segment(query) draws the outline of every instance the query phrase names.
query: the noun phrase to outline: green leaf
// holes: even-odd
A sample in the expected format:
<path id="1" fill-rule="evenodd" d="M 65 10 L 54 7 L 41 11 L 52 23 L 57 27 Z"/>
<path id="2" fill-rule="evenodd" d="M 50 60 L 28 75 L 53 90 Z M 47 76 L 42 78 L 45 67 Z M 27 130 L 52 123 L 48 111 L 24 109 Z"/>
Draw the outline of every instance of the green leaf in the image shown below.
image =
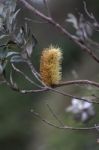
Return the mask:
<path id="1" fill-rule="evenodd" d="M 15 63 L 26 62 L 25 58 L 24 60 L 20 55 L 15 55 L 11 57 L 10 61 L 11 63 Z"/>
<path id="2" fill-rule="evenodd" d="M 19 54 L 19 52 L 8 52 L 6 57 L 9 57 L 13 55 Z"/>
<path id="3" fill-rule="evenodd" d="M 37 42 L 37 41 L 33 35 L 31 37 L 30 35 L 25 46 L 25 50 L 28 56 L 31 57 L 31 55 L 33 51 L 33 49 L 34 49 Z"/>

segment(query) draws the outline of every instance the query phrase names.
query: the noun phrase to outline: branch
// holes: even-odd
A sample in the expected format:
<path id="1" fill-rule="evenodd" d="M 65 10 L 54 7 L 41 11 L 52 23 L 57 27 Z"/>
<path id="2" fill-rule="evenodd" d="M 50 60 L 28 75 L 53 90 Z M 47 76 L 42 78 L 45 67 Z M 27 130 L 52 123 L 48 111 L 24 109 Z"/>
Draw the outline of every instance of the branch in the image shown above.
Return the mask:
<path id="1" fill-rule="evenodd" d="M 64 123 L 60 120 L 56 114 L 49 105 L 48 103 L 47 106 L 49 110 L 53 116 L 58 122 L 60 125 L 64 126 Z"/>
<path id="2" fill-rule="evenodd" d="M 46 124 L 56 128 L 66 130 L 66 129 L 73 130 L 97 130 L 99 127 L 98 125 L 96 125 L 92 127 L 84 127 L 86 128 L 80 127 L 73 127 L 65 125 L 66 126 L 59 126 L 55 124 L 54 124 L 49 121 L 45 119 L 37 112 L 36 112 L 32 109 L 31 108 L 31 112 L 35 117 L 40 119 L 40 120 Z"/>
<path id="3" fill-rule="evenodd" d="M 24 78 L 32 84 L 40 88 L 41 88 L 43 87 L 39 85 L 32 80 L 25 74 L 23 73 L 25 72 L 23 72 L 17 68 L 14 64 L 11 64 L 13 69 L 17 72 L 21 74 Z"/>
<path id="4" fill-rule="evenodd" d="M 30 69 L 32 73 L 39 82 L 46 88 L 47 88 L 46 84 L 43 82 L 42 81 L 40 78 L 40 74 L 38 73 L 29 59 L 28 58 L 26 62 Z"/>
<path id="5" fill-rule="evenodd" d="M 68 81 L 62 82 L 57 85 L 54 86 L 57 87 L 58 87 L 70 85 L 76 85 L 74 84 L 79 85 L 89 85 L 94 86 L 98 88 L 99 88 L 99 83 L 93 81 L 87 80 L 70 80 L 72 81 Z"/>
<path id="6" fill-rule="evenodd" d="M 76 38 L 70 34 L 67 30 L 60 25 L 60 24 L 53 20 L 54 19 L 45 15 L 41 12 L 32 6 L 25 0 L 20 0 L 20 2 L 22 2 L 26 7 L 27 8 L 34 13 L 35 13 L 35 15 L 39 16 L 39 17 L 48 22 L 48 23 L 53 25 L 54 26 L 65 35 L 71 40 L 75 42 L 82 50 L 86 52 L 98 63 L 99 63 L 99 59 L 89 48 L 85 46 L 83 42 L 78 39 L 80 38 Z"/>
<path id="7" fill-rule="evenodd" d="M 88 101 L 86 102 L 92 103 L 99 104 L 99 102 L 98 102 L 94 99 L 98 98 L 96 97 L 90 100 L 76 96 L 62 91 L 60 91 L 56 89 L 55 88 L 66 85 L 79 84 L 86 84 L 93 85 L 97 87 L 99 87 L 99 84 L 95 82 L 86 80 L 79 80 L 69 81 L 61 83 L 60 84 L 53 87 L 54 88 L 46 86 L 40 79 L 38 76 L 40 75 L 36 73 L 36 69 L 35 72 L 37 79 L 39 79 L 39 81 L 45 86 L 43 87 L 38 88 L 40 89 L 34 90 L 33 89 L 31 90 L 20 89 L 20 88 L 16 86 L 15 87 L 13 82 L 13 84 L 8 81 L 5 79 L 5 84 L 6 84 L 13 90 L 19 92 L 23 94 L 32 93 L 43 92 L 47 91 L 51 91 L 55 93 L 57 93 L 67 97 L 78 99 L 84 101 Z M 32 64 L 31 65 L 33 68 Z"/>
<path id="8" fill-rule="evenodd" d="M 32 90 L 34 89 L 30 90 L 20 89 L 20 88 L 14 85 L 14 82 L 13 84 L 5 79 L 4 81 L 4 85 L 5 84 L 14 91 L 18 92 L 22 94 L 35 93 L 39 92 L 43 92 L 47 90 L 44 88 L 45 87 L 38 89 L 36 89 Z"/>
<path id="9" fill-rule="evenodd" d="M 94 100 L 98 97 L 94 96 L 96 97 L 90 100 L 76 96 L 73 95 L 62 91 L 62 92 L 51 87 L 45 87 L 38 89 L 36 89 L 32 90 L 34 89 L 30 90 L 20 89 L 20 88 L 11 83 L 5 79 L 4 82 L 5 84 L 13 90 L 22 94 L 35 93 L 48 91 L 52 91 L 52 92 L 60 94 L 64 96 L 66 96 L 72 98 L 78 99 L 84 101 L 88 101 L 86 102 L 92 103 L 99 104 L 99 102 L 98 102 Z"/>
<path id="10" fill-rule="evenodd" d="M 73 98 L 84 101 L 91 103 L 99 104 L 99 102 L 95 101 L 96 97 L 90 100 L 76 96 L 62 91 L 57 90 L 53 88 L 50 87 L 47 89 L 51 90 L 51 91 L 62 95 L 65 96 L 72 98 Z"/>

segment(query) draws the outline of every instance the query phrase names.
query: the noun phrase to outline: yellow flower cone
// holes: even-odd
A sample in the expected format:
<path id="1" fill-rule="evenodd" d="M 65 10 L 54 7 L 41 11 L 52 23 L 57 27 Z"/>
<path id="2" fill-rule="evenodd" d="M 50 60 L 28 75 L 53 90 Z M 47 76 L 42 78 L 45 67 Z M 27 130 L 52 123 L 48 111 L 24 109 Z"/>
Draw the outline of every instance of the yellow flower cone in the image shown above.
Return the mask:
<path id="1" fill-rule="evenodd" d="M 41 78 L 44 83 L 49 86 L 58 84 L 62 77 L 62 71 L 61 73 L 62 67 L 61 69 L 62 56 L 62 52 L 60 48 L 52 46 L 48 47 L 50 48 L 45 48 L 42 52 L 40 63 L 40 72 Z"/>

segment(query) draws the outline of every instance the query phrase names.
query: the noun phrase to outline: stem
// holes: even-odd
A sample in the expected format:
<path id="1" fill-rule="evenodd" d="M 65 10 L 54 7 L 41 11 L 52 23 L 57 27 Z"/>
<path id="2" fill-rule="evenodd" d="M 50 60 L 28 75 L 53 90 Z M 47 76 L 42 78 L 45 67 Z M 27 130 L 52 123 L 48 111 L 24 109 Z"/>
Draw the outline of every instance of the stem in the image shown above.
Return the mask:
<path id="1" fill-rule="evenodd" d="M 73 85 L 77 84 L 80 85 L 78 84 L 83 85 L 89 85 L 94 86 L 99 88 L 99 83 L 93 81 L 87 80 L 74 80 L 70 81 L 62 82 L 57 85 L 54 86 L 56 87 L 60 87 L 62 86 Z"/>
<path id="2" fill-rule="evenodd" d="M 35 13 L 35 15 L 39 16 L 39 17 L 48 22 L 48 23 L 53 25 L 54 26 L 65 35 L 71 40 L 75 42 L 82 50 L 86 52 L 98 63 L 99 63 L 99 59 L 92 51 L 92 49 L 91 51 L 88 47 L 87 48 L 85 44 L 84 46 L 84 43 L 78 39 L 77 38 L 73 38 L 75 37 L 73 36 L 64 28 L 58 23 L 57 22 L 53 20 L 54 19 L 45 15 L 41 12 L 32 6 L 25 0 L 20 0 L 20 2 L 22 2 L 26 7 L 27 8 L 34 13 Z"/>
<path id="3" fill-rule="evenodd" d="M 99 126 L 96 125 L 92 127 L 83 127 L 85 128 L 81 127 L 73 127 L 65 125 L 66 126 L 59 126 L 55 124 L 54 124 L 49 121 L 45 119 L 37 112 L 35 112 L 32 108 L 31 112 L 34 116 L 38 118 L 43 122 L 44 122 L 44 123 L 56 128 L 66 130 L 64 129 L 75 130 L 96 130 Z"/>

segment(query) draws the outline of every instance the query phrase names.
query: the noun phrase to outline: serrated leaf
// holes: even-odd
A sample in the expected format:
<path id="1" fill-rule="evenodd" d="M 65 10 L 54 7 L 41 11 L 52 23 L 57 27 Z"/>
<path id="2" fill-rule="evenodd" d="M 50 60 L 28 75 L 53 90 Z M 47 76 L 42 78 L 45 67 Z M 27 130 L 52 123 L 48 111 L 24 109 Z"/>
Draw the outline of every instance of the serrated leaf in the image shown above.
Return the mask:
<path id="1" fill-rule="evenodd" d="M 17 55 L 15 55 L 11 57 L 10 61 L 11 63 L 15 63 L 26 62 L 25 59 L 24 60 L 21 56 Z"/>
<path id="2" fill-rule="evenodd" d="M 76 29 L 78 29 L 78 23 L 77 19 L 73 14 L 69 13 L 68 16 L 68 18 L 66 20 L 67 22 L 72 23 L 73 27 Z"/>
<path id="3" fill-rule="evenodd" d="M 10 74 L 10 82 L 12 86 L 16 89 L 18 88 L 17 84 L 13 81 L 12 72 Z"/>
<path id="4" fill-rule="evenodd" d="M 31 38 L 26 44 L 25 47 L 25 49 L 29 57 L 31 56 L 33 50 L 33 46 Z"/>
<path id="5" fill-rule="evenodd" d="M 3 29 L 3 19 L 4 18 L 0 17 L 0 31 L 4 30 Z"/>
<path id="6" fill-rule="evenodd" d="M 13 19 L 14 20 L 20 11 L 22 9 L 18 9 L 13 15 L 12 17 Z"/>
<path id="7" fill-rule="evenodd" d="M 30 40 L 29 38 L 25 46 L 25 51 L 26 51 L 28 56 L 31 57 L 31 55 L 35 46 L 37 42 L 37 41 L 33 35 L 30 37 Z"/>
<path id="8" fill-rule="evenodd" d="M 6 57 L 9 57 L 13 55 L 19 54 L 19 52 L 8 52 Z"/>
<path id="9" fill-rule="evenodd" d="M 8 61 L 7 62 L 6 58 L 2 65 L 3 69 L 4 70 L 6 66 Z"/>
<path id="10" fill-rule="evenodd" d="M 8 8 L 10 13 L 11 13 L 15 11 L 16 5 L 16 0 L 5 0 L 4 3 L 4 4 L 6 7 L 7 10 Z"/>
<path id="11" fill-rule="evenodd" d="M 3 49 L 1 50 L 0 51 L 0 60 L 5 59 L 7 54 L 7 51 Z"/>
<path id="12" fill-rule="evenodd" d="M 19 45 L 23 45 L 24 41 L 24 35 L 25 37 L 24 32 L 22 28 L 20 28 L 19 32 L 16 36 L 16 43 L 21 44 Z"/>
<path id="13" fill-rule="evenodd" d="M 16 12 L 9 15 L 8 14 L 7 25 L 8 29 L 12 27 L 14 26 L 12 25 L 16 22 L 14 22 L 16 18 L 16 17 L 18 14 L 20 10 L 19 8 Z"/>
<path id="14" fill-rule="evenodd" d="M 4 70 L 2 65 L 0 63 L 0 75 L 4 74 L 3 73 L 3 69 Z"/>
<path id="15" fill-rule="evenodd" d="M 2 16 L 4 7 L 4 6 L 1 2 L 0 7 L 0 16 Z"/>
<path id="16" fill-rule="evenodd" d="M 2 40 L 4 38 L 8 37 L 8 35 L 4 34 L 0 36 L 0 40 Z"/>

